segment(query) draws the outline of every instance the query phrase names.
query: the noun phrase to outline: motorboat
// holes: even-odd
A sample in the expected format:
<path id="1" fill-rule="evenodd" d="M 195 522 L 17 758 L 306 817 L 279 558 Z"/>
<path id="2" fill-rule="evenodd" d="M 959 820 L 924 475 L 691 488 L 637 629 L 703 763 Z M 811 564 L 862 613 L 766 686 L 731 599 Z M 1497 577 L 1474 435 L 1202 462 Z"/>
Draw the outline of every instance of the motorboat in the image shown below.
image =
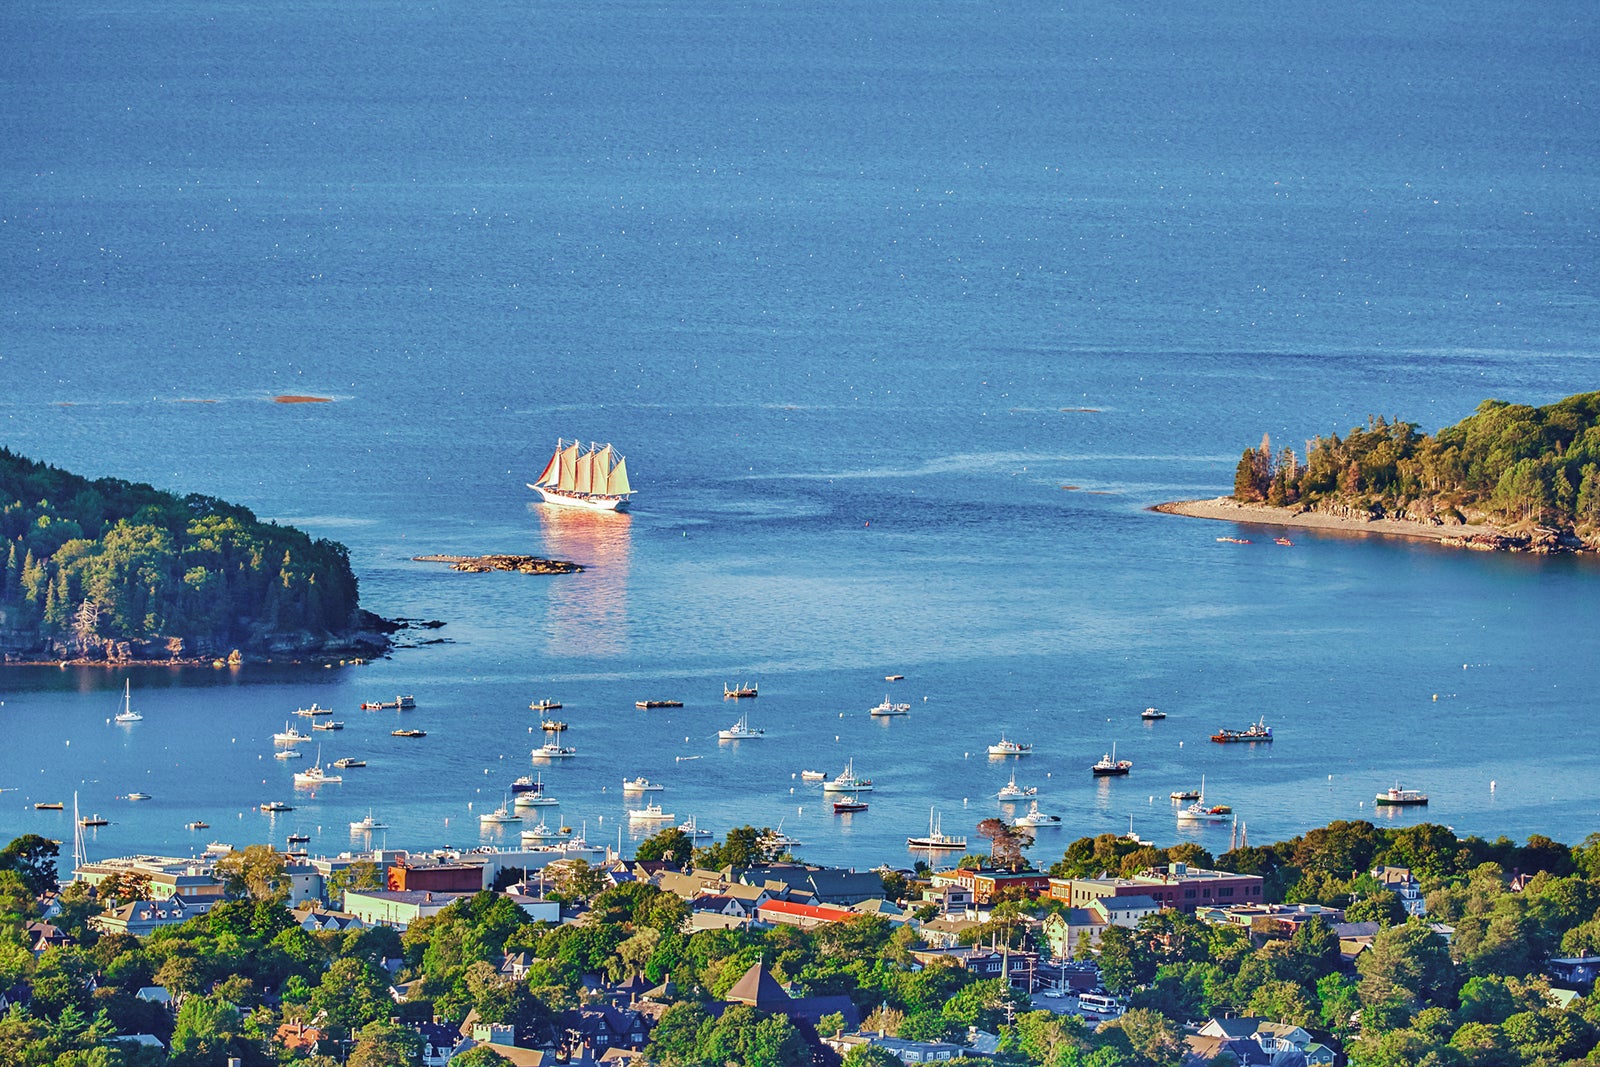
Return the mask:
<path id="1" fill-rule="evenodd" d="M 1039 809 L 1037 800 L 1033 800 L 1028 811 L 1014 820 L 1013 826 L 1035 828 L 1061 825 L 1062 821 L 1060 816 L 1043 812 Z"/>
<path id="2" fill-rule="evenodd" d="M 129 723 L 142 721 L 143 717 L 141 713 L 134 711 L 131 707 L 131 680 L 125 680 L 125 695 L 123 705 L 123 709 L 114 716 L 114 721 L 118 723 Z"/>
<path id="3" fill-rule="evenodd" d="M 200 830 L 209 828 L 209 824 L 201 820 L 195 820 L 185 824 L 187 830 Z"/>
<path id="4" fill-rule="evenodd" d="M 1100 760 L 1093 764 L 1091 769 L 1094 777 L 1127 776 L 1131 770 L 1132 762 L 1128 760 L 1117 760 L 1115 753 L 1115 743 L 1113 750 L 1103 756 Z"/>
<path id="5" fill-rule="evenodd" d="M 1145 721 L 1151 721 L 1165 719 L 1168 714 L 1154 707 L 1148 707 L 1141 712 L 1141 719 Z"/>
<path id="6" fill-rule="evenodd" d="M 531 751 L 531 757 L 538 759 L 570 758 L 576 756 L 576 749 L 572 747 L 565 747 L 554 741 L 549 741 Z"/>
<path id="7" fill-rule="evenodd" d="M 853 795 L 847 799 L 833 801 L 833 811 L 837 814 L 849 814 L 868 810 L 868 803 Z"/>
<path id="8" fill-rule="evenodd" d="M 823 786 L 824 792 L 845 792 L 849 793 L 870 792 L 873 787 L 872 779 L 857 777 L 853 771 L 853 759 L 848 761 L 841 774 L 832 779 L 825 782 Z"/>
<path id="9" fill-rule="evenodd" d="M 533 776 L 523 775 L 514 780 L 509 786 L 511 794 L 534 793 L 542 792 L 542 780 Z"/>
<path id="10" fill-rule="evenodd" d="M 719 730 L 718 735 L 719 740 L 735 740 L 752 739 L 764 737 L 765 731 L 761 729 L 752 728 L 748 725 L 747 716 L 743 716 L 731 727 Z"/>
<path id="11" fill-rule="evenodd" d="M 398 729 L 391 731 L 391 736 L 407 738 L 421 738 L 427 736 L 425 731 L 418 729 L 407 728 L 405 729 Z"/>
<path id="12" fill-rule="evenodd" d="M 572 829 L 568 827 L 551 828 L 546 822 L 542 821 L 533 828 L 521 830 L 520 841 L 525 844 L 548 844 L 571 841 L 572 837 Z"/>
<path id="13" fill-rule="evenodd" d="M 1203 776 L 1199 797 L 1189 806 L 1178 811 L 1177 818 L 1179 822 L 1203 823 L 1223 823 L 1234 817 L 1232 808 L 1227 805 L 1208 805 L 1204 797 L 1205 787 Z"/>
<path id="14" fill-rule="evenodd" d="M 987 750 L 989 755 L 1006 757 L 1027 755 L 1032 753 L 1033 747 L 1031 743 L 1025 743 L 1009 740 L 1003 735 L 999 742 L 989 745 Z"/>
<path id="15" fill-rule="evenodd" d="M 652 782 L 642 776 L 636 776 L 635 778 L 622 780 L 622 789 L 624 793 L 661 792 L 664 788 L 661 784 Z"/>
<path id="16" fill-rule="evenodd" d="M 292 726 L 286 721 L 284 730 L 273 734 L 272 739 L 276 744 L 291 745 L 311 741 L 311 736 L 299 730 L 297 726 Z"/>
<path id="17" fill-rule="evenodd" d="M 1202 795 L 1202 791 L 1196 789 L 1173 790 L 1169 795 L 1170 799 L 1177 801 L 1187 801 L 1198 800 Z"/>
<path id="18" fill-rule="evenodd" d="M 361 820 L 353 821 L 349 824 L 351 831 L 359 833 L 364 833 L 382 829 L 387 829 L 388 825 L 376 820 L 370 809 L 369 814 Z"/>
<path id="19" fill-rule="evenodd" d="M 887 694 L 883 701 L 869 709 L 869 715 L 880 717 L 905 715 L 909 713 L 912 706 L 908 703 L 896 703 L 891 701 Z"/>
<path id="20" fill-rule="evenodd" d="M 274 753 L 274 758 L 280 760 L 287 760 L 303 758 L 303 753 L 293 748 L 282 749 Z"/>
<path id="21" fill-rule="evenodd" d="M 1375 802 L 1377 806 L 1427 806 L 1429 798 L 1427 794 L 1419 790 L 1401 788 L 1398 783 L 1386 791 L 1376 793 Z"/>
<path id="22" fill-rule="evenodd" d="M 221 856 L 231 854 L 234 850 L 233 845 L 226 843 L 217 841 L 209 842 L 204 851 L 205 854 L 213 856 Z"/>
<path id="23" fill-rule="evenodd" d="M 518 823 L 522 821 L 520 815 L 514 814 L 506 804 L 502 802 L 502 805 L 493 811 L 482 813 L 478 816 L 480 824 L 487 825 L 509 823 Z"/>
<path id="24" fill-rule="evenodd" d="M 907 842 L 909 848 L 932 850 L 965 850 L 967 846 L 967 838 L 963 836 L 946 835 L 942 833 L 940 819 L 935 809 L 930 806 L 930 822 L 928 835 L 908 837 Z"/>
<path id="25" fill-rule="evenodd" d="M 805 781 L 823 781 L 826 777 L 826 772 L 804 769 L 800 773 L 800 778 Z"/>
<path id="26" fill-rule="evenodd" d="M 362 759 L 350 757 L 346 757 L 334 761 L 333 766 L 340 769 L 351 768 L 359 768 L 366 767 L 366 761 Z"/>
<path id="27" fill-rule="evenodd" d="M 641 808 L 628 810 L 628 817 L 630 822 L 658 822 L 674 820 L 676 816 L 672 813 L 663 811 L 659 804 L 652 802 Z"/>
<path id="28" fill-rule="evenodd" d="M 1039 792 L 1037 787 L 1022 787 L 1017 784 L 1014 770 L 1009 781 L 996 795 L 997 799 L 1003 802 L 1016 802 L 1036 797 Z"/>
<path id="29" fill-rule="evenodd" d="M 767 830 L 758 837 L 757 844 L 764 850 L 772 854 L 779 854 L 802 846 L 803 842 L 785 833 L 782 828 L 782 820 L 777 828 Z"/>
<path id="30" fill-rule="evenodd" d="M 276 813 L 292 811 L 295 810 L 293 806 L 281 801 L 270 801 L 259 804 L 259 810 L 266 813 Z"/>
<path id="31" fill-rule="evenodd" d="M 512 799 L 512 804 L 515 809 L 519 809 L 559 805 L 559 800 L 541 790 L 540 792 L 527 792 L 516 794 Z"/>
<path id="32" fill-rule="evenodd" d="M 550 719 L 545 719 L 541 721 L 541 730 L 550 733 L 558 733 L 563 732 L 568 729 L 568 725 L 565 721 Z"/>
<path id="33" fill-rule="evenodd" d="M 151 799 L 151 794 L 135 791 L 126 795 L 126 799 L 130 801 L 139 801 Z"/>

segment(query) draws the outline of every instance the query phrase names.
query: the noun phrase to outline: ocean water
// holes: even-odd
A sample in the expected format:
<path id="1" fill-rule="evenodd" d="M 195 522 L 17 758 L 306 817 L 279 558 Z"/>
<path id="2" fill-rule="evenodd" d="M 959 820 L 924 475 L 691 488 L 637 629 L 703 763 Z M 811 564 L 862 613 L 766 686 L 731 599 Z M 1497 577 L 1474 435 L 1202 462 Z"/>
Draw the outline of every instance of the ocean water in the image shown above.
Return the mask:
<path id="1" fill-rule="evenodd" d="M 563 805 L 550 818 L 627 847 L 623 777 L 661 780 L 663 808 L 712 828 L 779 824 L 823 862 L 900 863 L 935 807 L 946 832 L 969 834 L 1013 770 L 1065 824 L 1040 831 L 1034 857 L 1048 864 L 1075 835 L 1117 830 L 1226 848 L 1230 828 L 1180 829 L 1166 794 L 1200 782 L 1266 842 L 1339 818 L 1431 819 L 1468 833 L 1577 840 L 1600 827 L 1592 691 L 1600 641 L 1594 561 L 1490 557 L 1380 539 L 1297 533 L 1286 549 L 1264 532 L 1149 513 L 1154 502 L 1227 492 L 1238 455 L 1264 434 L 1290 445 L 1385 414 L 1437 429 L 1489 398 L 1540 404 L 1596 387 L 1597 81 L 1588 7 L 1471 2 L 1440 11 L 1156 5 L 597 3 L 20 3 L 1 9 L 0 444 L 74 471 L 217 495 L 348 545 L 370 610 L 446 623 L 380 663 L 333 669 L 250 663 L 238 671 L 8 669 L 0 674 L 0 833 L 71 834 L 70 813 L 34 812 L 36 800 L 66 800 L 112 819 L 89 840 L 94 856 L 311 835 L 316 852 L 357 846 L 344 827 L 372 809 L 393 846 L 494 843 L 476 824 L 518 774 L 538 772 Z M 615 443 L 640 490 L 629 517 L 570 516 L 531 504 L 526 488 L 560 435 Z M 348 723 L 322 750 L 369 761 L 311 796 L 271 754 L 270 734 L 314 699 Z M 590 568 L 567 578 L 456 574 L 413 555 L 495 551 L 570 557 Z M 877 783 L 867 813 L 835 818 L 799 770 L 837 772 L 850 760 Z M 543 768 L 530 761 L 540 697 L 559 699 L 578 758 Z M 1372 794 L 1398 780 L 1433 795 L 1427 811 L 1373 814 Z M 1208 734 L 1265 716 L 1278 735 L 1272 746 L 1212 746 Z M 1034 755 L 1007 763 L 982 754 L 1001 734 L 1034 743 Z M 1114 744 L 1132 776 L 1096 782 L 1087 767 Z M 714 733 L 746 712 L 765 738 L 719 745 Z M 126 676 L 144 722 L 112 726 Z M 913 713 L 884 723 L 866 715 L 888 690 Z M 763 694 L 735 707 L 721 687 L 744 679 Z M 356 710 L 414 692 L 415 712 Z M 292 796 L 296 811 L 268 819 L 256 805 Z M 280 393 L 331 397 L 326 404 L 273 404 Z M 683 699 L 683 709 L 637 711 L 651 697 Z M 428 737 L 391 738 L 399 718 Z"/>

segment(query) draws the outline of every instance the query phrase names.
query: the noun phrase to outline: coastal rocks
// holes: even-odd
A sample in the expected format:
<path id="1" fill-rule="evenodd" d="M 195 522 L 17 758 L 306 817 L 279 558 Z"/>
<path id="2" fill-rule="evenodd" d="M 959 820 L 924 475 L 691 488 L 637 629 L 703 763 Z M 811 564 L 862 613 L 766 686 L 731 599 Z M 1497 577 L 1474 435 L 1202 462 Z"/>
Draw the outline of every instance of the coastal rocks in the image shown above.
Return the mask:
<path id="1" fill-rule="evenodd" d="M 1586 550 L 1589 546 L 1572 534 L 1547 528 L 1539 528 L 1527 533 L 1513 533 L 1501 531 L 1489 531 L 1460 536 L 1452 536 L 1441 539 L 1441 544 L 1477 551 L 1523 552 L 1533 554 L 1556 554 Z"/>
<path id="2" fill-rule="evenodd" d="M 413 557 L 414 561 L 447 563 L 454 570 L 470 573 L 483 573 L 491 571 L 509 571 L 526 574 L 563 574 L 580 572 L 584 569 L 581 565 L 571 562 L 524 555 L 492 554 L 479 556 L 430 555 Z"/>

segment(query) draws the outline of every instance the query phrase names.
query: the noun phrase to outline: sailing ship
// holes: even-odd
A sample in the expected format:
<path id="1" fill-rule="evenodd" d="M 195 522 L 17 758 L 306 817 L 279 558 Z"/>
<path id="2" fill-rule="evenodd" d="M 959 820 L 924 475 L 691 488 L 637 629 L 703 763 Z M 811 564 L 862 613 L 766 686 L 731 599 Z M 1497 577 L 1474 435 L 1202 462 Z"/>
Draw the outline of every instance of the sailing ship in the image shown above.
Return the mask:
<path id="1" fill-rule="evenodd" d="M 625 509 L 632 491 L 628 478 L 625 458 L 615 453 L 610 445 L 598 446 L 592 443 L 584 452 L 576 440 L 569 443 L 559 439 L 556 449 L 541 475 L 526 486 L 538 493 L 544 503 L 602 511 L 620 511 Z"/>
<path id="2" fill-rule="evenodd" d="M 965 836 L 944 835 L 941 830 L 940 821 L 934 808 L 930 807 L 930 819 L 929 834 L 921 837 L 908 837 L 907 841 L 908 847 L 913 848 L 933 850 L 964 850 L 968 844 Z"/>
<path id="3" fill-rule="evenodd" d="M 143 717 L 141 713 L 134 711 L 131 707 L 131 681 L 125 679 L 125 694 L 123 710 L 115 714 L 114 721 L 118 723 L 128 723 L 142 721 Z"/>

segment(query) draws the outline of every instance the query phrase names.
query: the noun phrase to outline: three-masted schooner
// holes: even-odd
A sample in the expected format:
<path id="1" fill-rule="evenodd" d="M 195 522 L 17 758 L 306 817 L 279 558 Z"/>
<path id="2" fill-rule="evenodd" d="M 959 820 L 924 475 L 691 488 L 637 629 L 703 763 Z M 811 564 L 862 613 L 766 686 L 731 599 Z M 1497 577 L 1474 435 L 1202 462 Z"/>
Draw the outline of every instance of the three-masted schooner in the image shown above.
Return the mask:
<path id="1" fill-rule="evenodd" d="M 615 453 L 610 444 L 598 446 L 591 443 L 585 452 L 576 440 L 570 443 L 558 439 L 557 447 L 543 472 L 535 482 L 527 483 L 546 503 L 604 511 L 619 511 L 625 509 L 632 491 L 628 478 L 625 458 Z"/>

